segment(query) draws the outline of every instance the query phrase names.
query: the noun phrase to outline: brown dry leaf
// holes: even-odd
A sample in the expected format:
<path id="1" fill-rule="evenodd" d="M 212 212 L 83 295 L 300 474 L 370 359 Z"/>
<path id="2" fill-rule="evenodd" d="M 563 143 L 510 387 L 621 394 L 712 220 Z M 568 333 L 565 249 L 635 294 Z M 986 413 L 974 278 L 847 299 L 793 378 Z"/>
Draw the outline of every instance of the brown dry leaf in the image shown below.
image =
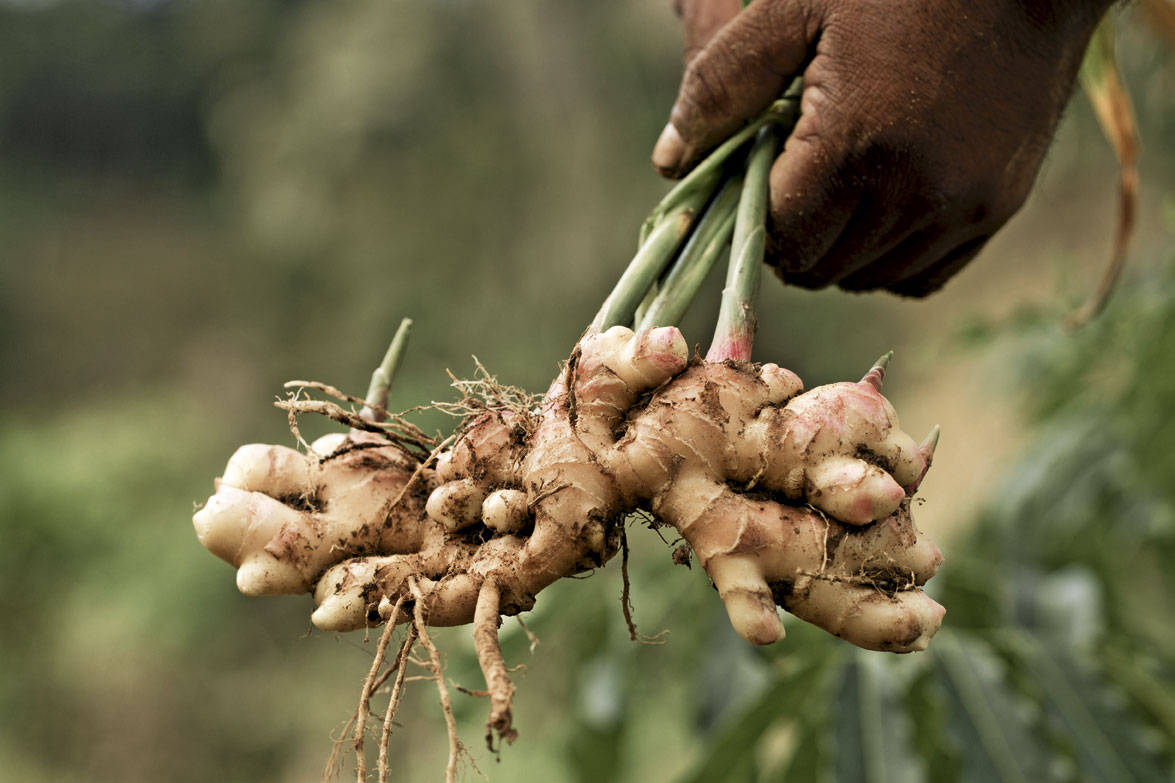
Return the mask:
<path id="1" fill-rule="evenodd" d="M 1175 44 L 1175 0 L 1142 0 L 1139 4 L 1144 16 L 1153 28 L 1170 39 Z"/>
<path id="2" fill-rule="evenodd" d="M 1125 262 L 1128 245 L 1133 231 L 1139 184 L 1138 175 L 1138 137 L 1137 124 L 1129 94 L 1122 79 L 1115 52 L 1116 23 L 1112 14 L 1107 14 L 1096 30 L 1084 58 L 1080 74 L 1081 84 L 1093 108 L 1104 133 L 1114 150 L 1119 163 L 1119 213 L 1111 257 L 1098 288 L 1088 302 L 1067 318 L 1067 327 L 1077 328 L 1098 314 L 1107 302 Z M 1155 0 L 1169 4 L 1168 0 Z"/>

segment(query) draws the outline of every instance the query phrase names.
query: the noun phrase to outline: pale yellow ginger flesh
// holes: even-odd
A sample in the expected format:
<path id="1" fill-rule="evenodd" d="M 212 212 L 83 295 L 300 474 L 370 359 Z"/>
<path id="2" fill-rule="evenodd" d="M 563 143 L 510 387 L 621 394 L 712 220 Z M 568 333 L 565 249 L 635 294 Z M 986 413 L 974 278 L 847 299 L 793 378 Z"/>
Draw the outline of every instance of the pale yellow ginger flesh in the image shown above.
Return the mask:
<path id="1" fill-rule="evenodd" d="M 558 579 L 603 565 L 617 552 L 625 516 L 640 509 L 679 532 L 715 585 L 735 630 L 752 644 L 770 644 L 785 636 L 777 606 L 859 647 L 903 653 L 926 648 L 945 612 L 920 589 L 942 562 L 939 550 L 917 530 L 910 515 L 911 496 L 926 471 L 933 445 L 920 446 L 899 429 L 896 413 L 879 391 L 882 368 L 858 383 L 836 383 L 804 392 L 796 375 L 773 364 L 689 362 L 687 343 L 677 329 L 666 327 L 639 332 L 617 327 L 584 338 L 536 411 L 488 411 L 470 422 L 451 445 L 426 466 L 376 435 L 354 432 L 320 438 L 306 455 L 280 446 L 245 445 L 231 458 L 212 498 L 193 518 L 198 535 L 205 547 L 238 568 L 237 585 L 246 595 L 313 592 L 317 606 L 311 620 L 322 629 L 344 631 L 386 621 L 411 622 L 418 611 L 432 627 L 476 623 L 477 649 L 489 682 L 504 679 L 496 644 L 497 618 L 531 609 L 539 591 Z M 495 690 L 494 725 L 500 736 L 510 736 L 508 697 Z"/>

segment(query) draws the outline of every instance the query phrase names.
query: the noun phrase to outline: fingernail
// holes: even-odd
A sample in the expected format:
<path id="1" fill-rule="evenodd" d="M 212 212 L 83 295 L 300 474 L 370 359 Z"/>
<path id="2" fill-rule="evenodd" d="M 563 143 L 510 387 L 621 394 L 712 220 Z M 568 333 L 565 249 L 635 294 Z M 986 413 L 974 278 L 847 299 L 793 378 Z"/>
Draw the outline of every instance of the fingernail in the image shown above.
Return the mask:
<path id="1" fill-rule="evenodd" d="M 652 156 L 652 160 L 654 167 L 663 173 L 670 174 L 676 172 L 680 166 L 685 152 L 685 144 L 677 130 L 671 124 L 667 124 L 663 130 L 655 145 Z"/>

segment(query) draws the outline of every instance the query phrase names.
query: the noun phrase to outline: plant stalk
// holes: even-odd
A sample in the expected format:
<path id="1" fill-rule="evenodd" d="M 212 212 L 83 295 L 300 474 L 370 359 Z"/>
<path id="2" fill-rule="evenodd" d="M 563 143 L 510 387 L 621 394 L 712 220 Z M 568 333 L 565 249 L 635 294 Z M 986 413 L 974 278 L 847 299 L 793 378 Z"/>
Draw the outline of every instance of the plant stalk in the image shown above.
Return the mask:
<path id="1" fill-rule="evenodd" d="M 766 248 L 766 223 L 769 172 L 776 155 L 778 145 L 774 127 L 764 127 L 759 132 L 749 158 L 732 239 L 731 257 L 715 333 L 706 360 L 714 363 L 730 359 L 749 362 L 757 324 L 755 309 L 761 277 L 761 270 Z"/>
<path id="2" fill-rule="evenodd" d="M 364 398 L 366 404 L 360 413 L 360 417 L 368 421 L 378 423 L 385 418 L 391 386 L 406 350 L 413 323 L 411 319 L 403 318 L 381 363 L 372 374 L 368 390 Z"/>
<path id="3" fill-rule="evenodd" d="M 638 318 L 637 331 L 660 326 L 674 326 L 678 324 L 720 256 L 730 243 L 742 180 L 738 177 L 727 181 L 707 209 L 646 309 Z"/>
<path id="4" fill-rule="evenodd" d="M 704 192 L 707 197 L 714 191 L 721 177 L 725 162 L 746 142 L 752 138 L 761 128 L 779 123 L 790 126 L 798 115 L 798 99 L 790 96 L 793 91 L 789 89 L 787 97 L 776 101 L 737 133 L 725 141 L 704 159 L 668 193 L 653 210 L 643 224 L 640 235 L 642 244 L 661 221 L 688 201 L 692 204 L 698 192 Z"/>
<path id="5" fill-rule="evenodd" d="M 695 216 L 702 205 L 685 207 L 659 223 L 648 237 L 636 254 L 588 328 L 586 334 L 600 333 L 613 326 L 630 324 L 638 306 L 656 280 L 669 264 L 692 224 Z"/>

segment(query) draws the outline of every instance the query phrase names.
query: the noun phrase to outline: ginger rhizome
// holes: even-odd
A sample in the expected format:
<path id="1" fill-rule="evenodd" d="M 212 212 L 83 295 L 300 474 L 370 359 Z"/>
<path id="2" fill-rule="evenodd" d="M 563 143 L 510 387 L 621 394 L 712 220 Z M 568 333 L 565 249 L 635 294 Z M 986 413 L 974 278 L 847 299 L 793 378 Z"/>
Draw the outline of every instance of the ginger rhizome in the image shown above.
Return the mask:
<path id="1" fill-rule="evenodd" d="M 294 413 L 319 411 L 352 426 L 350 433 L 322 437 L 302 453 L 278 446 L 246 445 L 231 458 L 215 494 L 193 520 L 202 544 L 238 568 L 237 585 L 247 595 L 313 592 L 313 623 L 324 630 L 344 631 L 386 624 L 353 722 L 359 780 L 366 777 L 362 746 L 371 693 L 395 671 L 380 750 L 381 779 L 386 777 L 387 740 L 409 662 L 429 668 L 450 728 L 447 780 L 453 780 L 460 749 L 439 656 L 427 628 L 470 624 L 490 703 L 487 744 L 513 739 L 512 684 L 497 638 L 501 618 L 531 610 L 540 591 L 557 580 L 601 567 L 627 546 L 625 520 L 635 514 L 677 531 L 684 545 L 673 552 L 676 563 L 696 557 L 719 593 L 735 632 L 753 644 L 771 644 L 785 636 L 778 607 L 864 649 L 902 653 L 925 649 L 945 611 L 921 590 L 943 559 L 910 518 L 911 501 L 932 459 L 938 428 L 919 445 L 901 430 L 893 408 L 881 393 L 888 355 L 858 382 L 830 384 L 804 393 L 797 375 L 774 364 L 751 364 L 756 300 L 765 241 L 766 185 L 779 133 L 798 113 L 798 89 L 792 91 L 714 152 L 662 200 L 643 227 L 640 248 L 546 394 L 539 401 L 486 384 L 493 393 L 455 408 L 469 414 L 453 436 L 439 445 L 397 417 L 382 427 L 388 390 L 407 330 L 399 332 L 363 401 L 327 386 L 301 383 L 363 406 L 357 414 L 332 403 L 294 400 L 279 404 Z M 731 260 L 714 337 L 706 359 L 692 358 L 676 323 L 729 241 Z M 409 628 L 397 655 L 386 655 L 391 634 L 398 624 Z M 418 642 L 428 656 L 411 655 Z"/>
<path id="2" fill-rule="evenodd" d="M 831 384 L 803 393 L 798 377 L 777 365 L 689 360 L 686 341 L 673 326 L 635 332 L 615 327 L 584 338 L 534 413 L 523 409 L 487 410 L 471 420 L 431 465 L 375 434 L 360 431 L 323 437 L 305 454 L 278 446 L 245 445 L 232 457 L 210 501 L 193 519 L 202 544 L 238 568 L 237 585 L 246 595 L 313 592 L 317 607 L 311 618 L 319 628 L 339 631 L 418 620 L 435 627 L 473 623 L 475 643 L 492 699 L 490 724 L 502 736 L 512 736 L 509 680 L 496 642 L 499 618 L 531 609 L 540 590 L 559 579 L 603 565 L 617 553 L 626 516 L 640 510 L 678 531 L 713 582 L 736 631 L 753 644 L 771 644 L 784 636 L 777 606 L 859 647 L 902 653 L 926 648 L 945 611 L 920 589 L 942 561 L 938 549 L 917 531 L 910 514 L 911 497 L 929 465 L 934 437 L 921 446 L 900 430 L 895 412 L 879 391 L 884 365 L 876 366 L 861 382 Z"/>

